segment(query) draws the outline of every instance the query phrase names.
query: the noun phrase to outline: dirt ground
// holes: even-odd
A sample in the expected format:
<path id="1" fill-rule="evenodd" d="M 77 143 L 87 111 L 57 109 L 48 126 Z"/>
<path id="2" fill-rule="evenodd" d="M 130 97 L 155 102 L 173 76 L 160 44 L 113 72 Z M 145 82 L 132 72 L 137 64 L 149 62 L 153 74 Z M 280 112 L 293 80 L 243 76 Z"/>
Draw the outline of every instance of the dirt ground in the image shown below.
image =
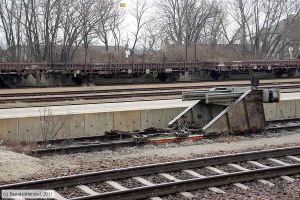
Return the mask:
<path id="1" fill-rule="evenodd" d="M 190 142 L 186 142 L 179 144 L 169 144 L 158 146 L 148 145 L 141 148 L 136 147 L 128 148 L 123 148 L 113 151 L 107 151 L 88 153 L 81 153 L 65 155 L 46 156 L 39 158 L 35 158 L 10 151 L 3 147 L 0 148 L 0 184 L 11 182 L 21 181 L 67 175 L 72 174 L 83 173 L 91 171 L 102 170 L 125 167 L 183 159 L 193 158 L 217 154 L 223 154 L 231 152 L 239 152 L 256 149 L 268 149 L 283 146 L 291 146 L 300 145 L 300 132 L 288 134 L 256 137 L 250 138 L 243 137 L 237 138 L 232 137 L 223 139 L 216 141 Z"/>

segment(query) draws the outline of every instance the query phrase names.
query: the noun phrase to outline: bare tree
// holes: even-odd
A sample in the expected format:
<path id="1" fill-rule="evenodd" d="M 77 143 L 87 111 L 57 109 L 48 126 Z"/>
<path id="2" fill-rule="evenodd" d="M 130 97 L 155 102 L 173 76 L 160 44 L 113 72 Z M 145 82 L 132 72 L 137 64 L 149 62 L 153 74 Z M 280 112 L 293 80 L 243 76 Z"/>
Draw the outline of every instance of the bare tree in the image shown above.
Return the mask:
<path id="1" fill-rule="evenodd" d="M 225 45 L 234 49 L 241 58 L 250 57 L 254 58 L 286 57 L 288 47 L 294 47 L 294 56 L 298 57 L 299 53 L 300 38 L 298 33 L 300 21 L 300 0 L 232 0 L 222 1 L 200 0 L 160 0 L 155 4 L 156 12 L 151 12 L 146 0 L 135 0 L 130 13 L 134 19 L 135 29 L 128 33 L 124 33 L 124 16 L 120 10 L 117 1 L 111 0 L 0 0 L 0 29 L 2 38 L 1 51 L 1 61 L 14 62 L 30 61 L 35 62 L 71 62 L 75 60 L 75 55 L 84 55 L 84 63 L 91 62 L 91 45 L 97 45 L 99 41 L 104 44 L 107 52 L 110 45 L 115 45 L 115 53 L 120 53 L 121 46 L 129 45 L 129 37 L 133 57 L 137 46 L 141 45 L 147 53 L 154 53 L 160 46 L 167 54 L 167 46 L 171 46 L 174 50 L 185 45 L 185 52 L 192 51 L 192 43 L 195 47 L 195 60 L 197 44 L 212 48 Z M 182 60 L 182 54 L 178 50 L 176 60 Z M 105 51 L 103 55 L 109 55 Z"/>
<path id="2" fill-rule="evenodd" d="M 1 47 L 3 45 L 0 45 L 0 58 L 0 62 L 3 62 L 4 52 L 3 51 L 3 47 Z"/>
<path id="3" fill-rule="evenodd" d="M 135 22 L 135 29 L 132 33 L 133 37 L 134 37 L 132 46 L 131 51 L 132 51 L 132 55 L 134 56 L 134 52 L 138 41 L 140 40 L 141 36 L 141 32 L 144 27 L 148 22 L 147 18 L 146 17 L 147 5 L 147 1 L 145 0 L 135 0 L 134 6 L 132 10 L 131 9 L 131 14 L 134 18 Z"/>
<path id="4" fill-rule="evenodd" d="M 96 10 L 96 2 L 98 1 L 94 0 L 79 0 L 78 5 L 79 17 L 82 29 L 81 35 L 82 33 L 82 38 L 85 54 L 84 58 L 84 62 L 87 63 L 87 61 L 89 45 L 90 44 L 92 40 L 91 36 L 93 36 L 93 30 L 95 29 L 95 25 L 99 22 L 98 13 Z"/>
<path id="5" fill-rule="evenodd" d="M 20 61 L 21 45 L 21 17 L 23 13 L 23 10 L 21 1 L 13 1 L 1 0 L 0 3 L 0 14 L 1 22 L 0 27 L 4 34 L 7 50 L 10 53 L 7 55 L 7 60 L 14 61 Z"/>
<path id="6" fill-rule="evenodd" d="M 20 0 L 12 1 L 2 0 L 0 7 L 1 26 L 6 36 L 6 45 L 10 53 L 9 60 L 14 61 L 30 60 L 37 61 L 51 61 L 51 57 L 55 41 L 58 33 L 61 15 L 61 0 Z"/>
<path id="7" fill-rule="evenodd" d="M 57 44 L 61 46 L 60 57 L 59 61 L 64 62 L 68 62 L 72 60 L 76 51 L 76 50 L 80 44 L 80 41 L 79 37 L 81 33 L 81 26 L 79 17 L 79 13 L 77 12 L 77 8 L 74 4 L 74 0 L 64 0 L 62 6 L 62 10 L 63 14 L 60 20 L 61 27 L 60 29 L 62 33 L 62 36 L 58 37 L 58 42 Z"/>
<path id="8" fill-rule="evenodd" d="M 116 2 L 112 0 L 99 0 L 97 4 L 97 9 L 99 20 L 97 24 L 96 25 L 95 30 L 97 35 L 101 41 L 105 46 L 106 51 L 110 50 L 109 49 L 109 36 L 112 30 L 112 27 L 117 24 L 114 24 L 114 23 L 117 18 L 119 13 L 116 10 L 117 7 L 118 9 Z"/>
<path id="9" fill-rule="evenodd" d="M 195 42 L 203 37 L 204 32 L 205 28 L 211 19 L 212 19 L 216 16 L 218 12 L 216 3 L 212 3 L 208 1 L 202 0 L 162 0 L 157 4 L 160 16 L 161 21 L 161 26 L 166 33 L 171 43 L 178 45 L 182 45 L 184 43 L 188 45 Z"/>
<path id="10" fill-rule="evenodd" d="M 204 33 L 204 40 L 205 40 L 211 45 L 216 45 L 220 43 L 222 43 L 222 28 L 221 24 L 223 23 L 225 16 L 225 10 L 221 9 L 220 6 L 216 6 L 214 11 L 215 13 L 214 17 L 211 18 L 206 25 Z"/>
<path id="11" fill-rule="evenodd" d="M 120 53 L 120 49 L 122 33 L 122 28 L 123 30 L 122 24 L 124 20 L 124 15 L 119 12 L 120 11 L 114 11 L 116 12 L 113 16 L 110 26 L 110 29 L 112 33 L 114 42 L 115 50 L 115 54 L 116 52 Z"/>
<path id="12" fill-rule="evenodd" d="M 291 43 L 285 36 L 290 27 L 299 19 L 299 1 L 289 0 L 285 1 L 275 0 L 256 0 L 252 1 L 244 0 L 236 0 L 234 1 L 228 1 L 230 8 L 229 10 L 237 25 L 237 31 L 239 35 L 243 55 L 252 55 L 258 58 L 270 57 L 278 55 Z"/>
<path id="13" fill-rule="evenodd" d="M 41 46 L 42 42 L 41 39 L 41 28 L 42 24 L 39 20 L 39 15 L 42 13 L 39 13 L 39 8 L 41 8 L 40 2 L 39 2 L 35 0 L 22 0 L 23 5 L 24 9 L 24 16 L 25 18 L 23 24 L 24 22 L 24 26 L 26 41 L 26 43 L 25 43 L 28 47 L 27 52 L 28 50 L 28 56 L 30 60 L 38 61 L 42 61 L 42 57 Z"/>
<path id="14" fill-rule="evenodd" d="M 146 27 L 144 31 L 144 48 L 149 51 L 152 52 L 156 49 L 158 49 L 158 48 L 160 44 L 159 44 L 162 34 L 161 30 L 156 27 L 160 26 L 157 24 L 157 18 L 155 17 L 151 17 L 153 18 L 150 18 L 149 22 Z"/>
<path id="15" fill-rule="evenodd" d="M 58 33 L 60 26 L 60 18 L 61 20 L 63 14 L 62 11 L 62 1 L 64 0 L 47 0 L 42 3 L 44 4 L 42 8 L 44 13 L 43 20 L 43 27 L 42 31 L 43 33 L 44 47 L 43 60 L 51 63 L 53 60 L 53 51 L 54 51 Z"/>

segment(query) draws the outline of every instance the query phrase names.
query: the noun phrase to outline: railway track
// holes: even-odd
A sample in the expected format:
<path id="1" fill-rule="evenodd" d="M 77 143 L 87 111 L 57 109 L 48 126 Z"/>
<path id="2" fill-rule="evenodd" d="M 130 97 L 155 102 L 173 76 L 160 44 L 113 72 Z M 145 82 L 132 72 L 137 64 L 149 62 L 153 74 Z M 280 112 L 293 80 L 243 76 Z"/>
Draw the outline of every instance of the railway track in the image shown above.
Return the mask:
<path id="1" fill-rule="evenodd" d="M 170 130 L 160 130 L 160 134 L 158 131 L 156 134 L 145 134 L 144 132 L 138 133 L 140 132 L 125 134 L 117 134 L 113 135 L 112 139 L 107 139 L 108 136 L 94 136 L 65 139 L 52 140 L 45 142 L 38 142 L 37 144 L 41 146 L 36 149 L 34 149 L 27 153 L 38 157 L 41 156 L 60 154 L 80 153 L 85 152 L 99 151 L 106 150 L 110 150 L 118 148 L 127 147 L 140 146 L 148 144 L 152 144 L 151 140 L 152 136 L 155 136 L 155 141 L 159 140 L 159 136 L 166 135 L 169 137 L 174 137 L 175 133 Z M 300 119 L 296 118 L 297 119 L 276 120 L 267 122 L 268 126 L 266 127 L 265 132 L 271 132 L 283 130 L 295 130 L 300 128 Z M 188 140 L 197 140 L 217 138 L 221 136 L 217 134 L 218 135 L 190 135 L 195 137 L 193 138 L 174 138 L 174 142 L 178 142 Z M 293 124 L 285 125 L 290 122 Z M 164 139 L 162 136 L 162 140 Z"/>
<path id="2" fill-rule="evenodd" d="M 132 167 L 87 173 L 83 174 L 59 177 L 4 185 L 0 186 L 0 190 L 9 189 L 51 189 L 55 190 L 55 199 L 63 200 L 64 199 L 80 200 L 93 199 L 105 199 L 109 200 L 122 199 L 142 199 L 149 198 L 157 200 L 166 195 L 178 194 L 185 198 L 191 198 L 195 197 L 194 191 L 206 188 L 214 192 L 226 194 L 228 192 L 217 187 L 219 186 L 232 184 L 242 190 L 246 190 L 250 188 L 244 182 L 254 181 L 271 187 L 275 184 L 265 179 L 277 177 L 282 179 L 287 182 L 292 182 L 296 180 L 290 175 L 298 175 L 300 172 L 300 145 L 293 147 L 280 148 L 268 150 L 255 151 L 208 157 L 186 160 Z"/>
<path id="3" fill-rule="evenodd" d="M 212 87 L 200 85 L 196 86 L 188 86 L 174 87 L 150 88 L 139 88 L 138 90 L 135 88 L 131 88 L 108 90 L 90 90 L 68 91 L 46 92 L 31 92 L 23 93 L 0 93 L 0 104 L 11 103 L 18 103 L 22 102 L 27 103 L 50 102 L 67 101 L 81 100 L 114 99 L 120 99 L 138 97 L 148 97 L 171 96 L 177 96 L 182 94 L 182 91 L 192 90 L 207 89 Z M 293 91 L 300 91 L 300 81 L 299 83 L 271 84 L 263 84 L 259 87 L 264 88 L 275 88 L 280 89 L 284 92 Z M 230 86 L 243 87 L 249 86 L 249 84 L 233 84 Z M 214 85 L 214 87 L 224 87 L 224 85 Z"/>
<path id="4" fill-rule="evenodd" d="M 0 90 L 0 97 L 32 96 L 55 95 L 74 95 L 94 93 L 103 93 L 120 92 L 151 91 L 160 89 L 161 90 L 169 90 L 196 89 L 216 87 L 232 86 L 241 87 L 245 87 L 250 86 L 250 81 L 224 81 L 220 82 L 216 81 L 206 81 L 204 82 L 178 82 L 170 84 L 157 83 L 155 84 L 124 84 L 122 86 L 118 85 L 109 85 L 89 87 L 69 87 L 60 88 L 62 87 L 52 88 L 44 88 L 43 90 L 35 88 L 13 89 L 4 89 Z M 300 85 L 300 79 L 277 79 L 273 80 L 264 80 L 260 83 L 261 87 L 267 87 L 271 86 L 278 87 L 283 86 L 294 85 L 295 87 Z"/>

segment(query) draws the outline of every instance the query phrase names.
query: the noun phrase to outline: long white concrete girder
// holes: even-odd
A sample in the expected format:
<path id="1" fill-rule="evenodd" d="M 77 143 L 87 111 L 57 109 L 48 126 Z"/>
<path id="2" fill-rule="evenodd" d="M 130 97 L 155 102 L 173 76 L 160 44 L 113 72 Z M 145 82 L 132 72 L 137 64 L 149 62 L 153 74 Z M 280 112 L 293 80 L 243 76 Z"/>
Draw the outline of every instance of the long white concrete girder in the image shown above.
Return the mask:
<path id="1" fill-rule="evenodd" d="M 78 106 L 55 106 L 44 108 L 27 108 L 5 109 L 0 112 L 0 138 L 18 141 L 31 141 L 42 140 L 46 138 L 68 138 L 84 136 L 103 135 L 106 131 L 115 130 L 129 131 L 136 130 L 143 130 L 151 127 L 166 128 L 168 123 L 186 107 L 191 103 L 178 100 L 151 101 L 137 102 L 109 103 L 105 104 L 94 104 Z"/>
<path id="2" fill-rule="evenodd" d="M 286 119 L 289 118 L 299 118 L 300 116 L 300 100 L 298 99 L 294 99 L 296 100 L 283 100 L 278 103 L 272 103 L 264 104 L 264 108 L 266 120 Z"/>
<path id="3" fill-rule="evenodd" d="M 152 127 L 161 128 L 166 128 L 169 122 L 185 109 L 196 101 L 181 101 L 181 99 L 175 99 L 173 100 L 147 101 L 114 103 L 79 105 L 43 107 L 5 109 L 1 109 L 0 116 L 0 139 L 7 139 L 15 141 L 32 141 L 41 140 L 45 137 L 55 136 L 55 138 L 66 138 L 84 136 L 100 135 L 111 130 L 119 130 L 130 131 L 138 129 L 141 130 Z M 300 93 L 281 94 L 281 102 L 275 103 L 264 104 L 264 108 L 266 120 L 300 117 Z"/>

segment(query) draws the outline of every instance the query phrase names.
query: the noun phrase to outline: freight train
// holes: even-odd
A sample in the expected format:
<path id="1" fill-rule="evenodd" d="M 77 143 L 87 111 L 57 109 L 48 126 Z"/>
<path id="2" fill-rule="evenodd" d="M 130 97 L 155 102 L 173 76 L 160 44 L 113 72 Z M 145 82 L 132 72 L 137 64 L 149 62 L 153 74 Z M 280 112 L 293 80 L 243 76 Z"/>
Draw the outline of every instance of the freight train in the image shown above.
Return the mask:
<path id="1" fill-rule="evenodd" d="M 229 78 L 233 74 L 273 73 L 277 78 L 285 75 L 288 77 L 293 77 L 300 69 L 300 60 L 261 60 L 257 61 L 239 61 L 217 62 L 207 62 L 203 61 L 199 62 L 175 62 L 153 63 L 92 63 L 85 64 L 51 63 L 0 63 L 0 80 L 3 86 L 14 87 L 19 86 L 23 79 L 27 79 L 29 76 L 33 76 L 36 80 L 36 84 L 38 85 L 43 76 L 46 79 L 71 79 L 75 84 L 80 85 L 85 82 L 87 83 L 91 83 L 95 80 L 102 78 L 110 79 L 111 78 L 130 78 L 145 76 L 150 76 L 160 81 L 174 81 L 178 80 L 181 74 L 195 74 L 199 72 L 203 72 L 209 75 L 213 80 L 217 80 L 223 77 L 224 79 Z"/>

